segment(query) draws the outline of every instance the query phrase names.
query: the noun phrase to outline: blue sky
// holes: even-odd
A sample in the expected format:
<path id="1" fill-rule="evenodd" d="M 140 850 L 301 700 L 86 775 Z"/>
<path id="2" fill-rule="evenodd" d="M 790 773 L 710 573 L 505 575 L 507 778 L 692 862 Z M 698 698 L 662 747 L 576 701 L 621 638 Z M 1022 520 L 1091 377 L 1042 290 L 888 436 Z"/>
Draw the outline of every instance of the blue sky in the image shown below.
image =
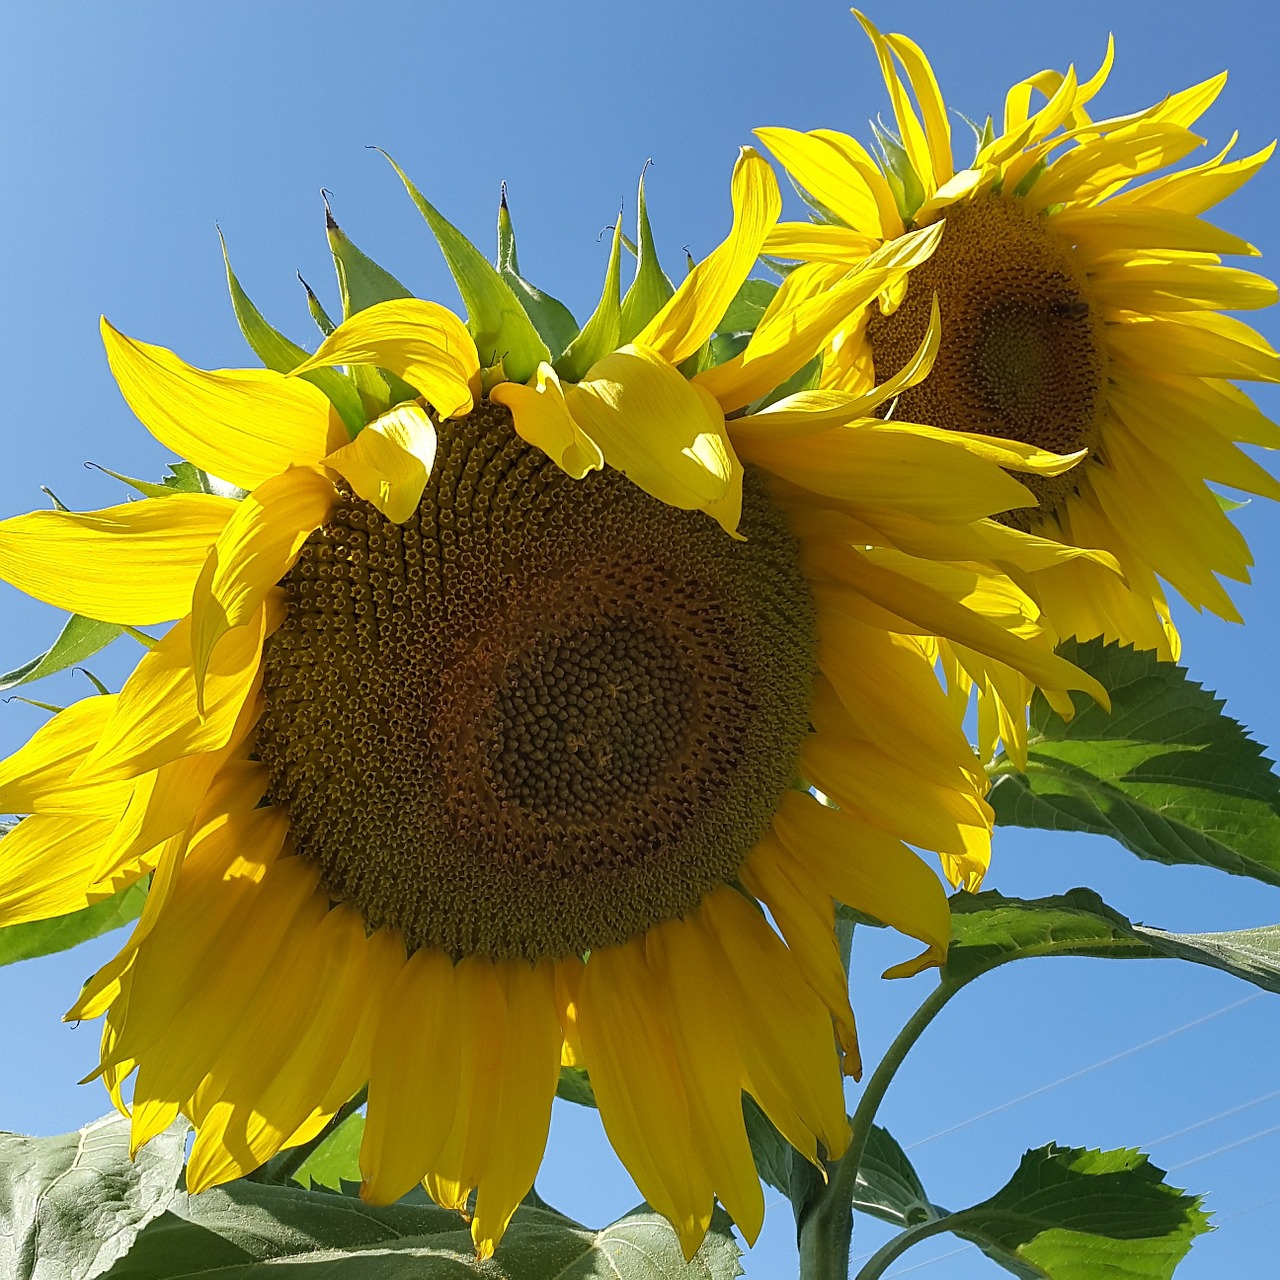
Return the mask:
<path id="1" fill-rule="evenodd" d="M 650 157 L 649 205 L 668 270 L 714 246 L 728 226 L 728 177 L 737 149 L 758 125 L 857 131 L 887 106 L 870 47 L 838 2 L 455 4 L 278 0 L 177 5 L 150 0 L 83 5 L 49 0 L 9 11 L 0 63 L 0 244 L 3 248 L 0 336 L 4 407 L 0 515 L 42 506 L 41 483 L 78 509 L 117 502 L 120 490 L 82 462 L 158 476 L 167 456 L 134 421 L 112 385 L 97 335 L 97 315 L 206 367 L 252 363 L 228 308 L 215 224 L 221 225 L 242 283 L 265 313 L 299 341 L 313 341 L 297 270 L 334 302 L 319 188 L 349 235 L 423 297 L 457 300 L 437 250 L 388 166 L 367 146 L 385 147 L 454 223 L 490 247 L 500 180 L 508 183 L 524 272 L 586 316 L 597 297 L 608 250 L 600 231 L 633 202 L 637 175 Z M 1209 1193 L 1221 1230 L 1199 1242 L 1179 1275 L 1262 1274 L 1271 1261 L 1280 1119 L 1274 1067 L 1280 1004 L 1216 973 L 1171 963 L 1040 962 L 1006 968 L 960 996 L 928 1033 L 889 1093 L 881 1118 L 911 1151 L 934 1199 L 955 1206 L 984 1198 L 1003 1182 L 1027 1145 L 1146 1145 L 1178 1184 Z M 1045 66 L 1095 68 L 1114 29 L 1118 64 L 1098 109 L 1119 115 L 1228 67 L 1232 80 L 1201 126 L 1214 151 L 1238 128 L 1245 151 L 1268 143 L 1280 127 L 1275 18 L 1256 2 L 1189 2 L 1058 5 L 909 1 L 870 7 L 880 25 L 912 34 L 929 52 L 951 107 L 974 119 L 999 110 L 1007 84 Z M 1153 867 L 1098 839 L 999 832 L 991 886 L 1031 896 L 1089 883 L 1125 914 L 1173 929 L 1221 929 L 1280 921 L 1280 891 L 1207 871 Z M 70 1129 L 107 1109 L 100 1087 L 75 1085 L 95 1061 L 96 1029 L 57 1021 L 84 977 L 112 951 L 113 940 L 0 971 L 0 999 L 12 1027 L 0 1066 L 0 1127 L 47 1133 Z M 1280 685 L 1274 665 L 1280 518 L 1259 501 L 1237 515 L 1259 561 L 1254 586 L 1235 590 L 1246 627 L 1181 614 L 1189 668 L 1266 742 L 1280 744 Z M 569 1213 L 600 1226 L 638 1198 L 590 1112 L 558 1108 L 541 1193 Z M 852 979 L 867 1060 L 874 1061 L 931 980 L 886 985 L 876 975 L 906 949 L 881 936 L 859 942 Z M 0 588 L 0 671 L 45 648 L 59 625 L 53 613 Z M 1228 204 L 1217 220 L 1275 254 L 1280 167 L 1272 166 Z M 991 1263 L 943 1238 L 903 1257 L 891 1274 L 973 1278 L 999 1274 Z M 773 1195 L 763 1238 L 746 1262 L 749 1277 L 787 1276 L 795 1269 L 789 1208 Z M 44 717 L 29 707 L 0 704 L 0 753 L 14 750 Z M 93 669 L 117 683 L 136 656 L 121 645 Z M 71 676 L 38 695 L 65 702 L 89 690 Z M 872 1252 L 884 1234 L 869 1224 L 855 1238 L 855 1255 Z M 1257 327 L 1280 344 L 1280 321 L 1264 312 Z M 1280 396 L 1259 399 L 1277 417 Z"/>

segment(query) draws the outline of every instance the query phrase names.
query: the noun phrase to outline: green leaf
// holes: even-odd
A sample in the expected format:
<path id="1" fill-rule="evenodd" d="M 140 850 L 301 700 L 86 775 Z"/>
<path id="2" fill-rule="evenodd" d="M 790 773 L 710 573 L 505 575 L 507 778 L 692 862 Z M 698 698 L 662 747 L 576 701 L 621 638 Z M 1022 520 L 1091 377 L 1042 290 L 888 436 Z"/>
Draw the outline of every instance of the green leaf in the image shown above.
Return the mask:
<path id="1" fill-rule="evenodd" d="M 1178 958 L 1214 967 L 1268 991 L 1280 993 L 1280 925 L 1217 933 L 1180 934 L 1133 923 L 1103 902 L 1092 890 L 1077 888 L 1064 895 L 1028 900 L 1005 897 L 991 890 L 976 894 L 961 891 L 951 897 L 952 943 L 942 973 L 943 982 L 957 987 L 1008 961 L 1046 956 L 1075 956 L 1128 959 Z"/>
<path id="2" fill-rule="evenodd" d="M 225 241 L 219 228 L 219 236 L 234 314 L 245 339 L 266 368 L 287 374 L 308 358 L 309 353 L 277 331 L 264 317 L 242 288 L 230 264 Z M 325 394 L 341 417 L 350 436 L 354 437 L 365 424 L 364 410 L 357 390 L 350 378 L 333 368 L 324 367 L 300 375 Z M 363 258 L 348 240 L 347 245 Z"/>
<path id="3" fill-rule="evenodd" d="M 344 1184 L 359 1183 L 361 1179 L 358 1158 L 364 1131 L 365 1117 L 357 1111 L 348 1117 L 294 1172 L 293 1179 L 302 1187 L 322 1186 L 341 1193 Z"/>
<path id="4" fill-rule="evenodd" d="M 147 891 L 143 884 L 139 883 L 120 891 L 104 900 L 68 914 L 43 920 L 25 922 L 0 928 L 0 966 L 19 961 L 66 950 L 132 922 L 141 914 Z"/>
<path id="5" fill-rule="evenodd" d="M 639 182 L 637 213 L 638 227 L 635 276 L 622 302 L 620 323 L 619 342 L 622 346 L 632 341 L 674 294 L 674 287 L 660 265 L 647 211 L 645 192 L 645 173 L 643 169 Z"/>
<path id="6" fill-rule="evenodd" d="M 989 796 L 999 824 L 1110 835 L 1138 856 L 1170 864 L 1199 864 L 1280 885 L 1280 782 L 1260 747 L 1236 721 L 1222 714 L 1223 703 L 1190 679 L 1181 667 L 1158 661 L 1154 654 L 1096 641 L 1064 643 L 1059 652 L 1097 677 L 1110 692 L 1114 708 L 1110 714 L 1083 695 L 1075 695 L 1076 716 L 1065 723 L 1037 693 L 1031 709 L 1031 735 L 1027 773 L 1019 774 L 1004 756 L 992 767 L 997 777 Z"/>
<path id="7" fill-rule="evenodd" d="M 595 1108 L 597 1104 L 592 1086 L 587 1071 L 580 1067 L 562 1066 L 557 1089 L 557 1096 L 564 1100 L 580 1105 Z"/>
<path id="8" fill-rule="evenodd" d="M 1200 1209 L 1200 1200 L 1164 1183 L 1164 1172 L 1151 1164 L 1144 1154 L 1131 1150 L 1100 1151 L 1050 1146 L 1027 1152 L 1014 1176 L 996 1195 L 981 1203 L 912 1229 L 889 1242 L 859 1273 L 859 1280 L 877 1278 L 910 1244 L 946 1229 L 979 1245 L 988 1255 L 1020 1275 L 1041 1276 L 1053 1280 L 1168 1280 L 1196 1236 L 1208 1230 L 1208 1216 Z"/>
<path id="9" fill-rule="evenodd" d="M 177 1183 L 184 1161 L 186 1122 L 171 1127 L 141 1150 L 135 1161 L 129 1158 L 130 1120 L 113 1114 L 70 1134 L 45 1139 L 0 1132 L 0 1273 L 8 1280 L 89 1280 L 104 1275 L 132 1248 L 140 1233 L 178 1199 Z"/>
<path id="10" fill-rule="evenodd" d="M 550 362 L 550 351 L 509 285 L 473 244 L 431 205 L 390 156 L 386 156 L 437 240 L 468 311 L 468 326 L 476 342 L 482 365 L 488 367 L 503 361 L 505 375 L 510 381 L 526 382 L 534 375 L 540 362 Z"/>
<path id="11" fill-rule="evenodd" d="M 744 281 L 717 327 L 717 332 L 726 333 L 754 332 L 764 312 L 777 292 L 779 286 L 775 282 L 756 279 L 749 279 Z"/>
<path id="12" fill-rule="evenodd" d="M 107 1274 L 110 1280 L 189 1280 L 216 1275 L 217 1280 L 252 1280 L 275 1269 L 302 1280 L 471 1280 L 480 1275 L 496 1280 L 593 1280 L 597 1277 L 644 1280 L 729 1280 L 740 1273 L 728 1217 L 718 1210 L 706 1241 L 692 1263 L 685 1266 L 674 1232 L 661 1217 L 644 1206 L 596 1233 L 553 1211 L 526 1204 L 518 1209 L 491 1263 L 476 1263 L 469 1230 L 458 1213 L 422 1203 L 372 1207 L 353 1197 L 240 1181 L 181 1200 L 139 1237 L 132 1251 Z"/>
<path id="13" fill-rule="evenodd" d="M 574 382 L 581 381 L 595 362 L 619 346 L 620 313 L 621 213 L 616 224 L 601 299 L 595 311 L 555 364 L 556 371 L 564 379 Z"/>
<path id="14" fill-rule="evenodd" d="M 514 231 L 507 202 L 506 185 L 504 181 L 501 191 L 498 225 L 498 248 L 497 265 L 499 273 L 511 289 L 547 346 L 552 358 L 558 358 L 579 333 L 579 327 L 571 312 L 562 302 L 534 286 L 520 274 Z"/>
<path id="15" fill-rule="evenodd" d="M 873 128 L 884 159 L 883 172 L 893 194 L 900 214 L 908 224 L 924 201 L 924 189 L 907 153 L 895 135 L 873 124 Z"/>
<path id="16" fill-rule="evenodd" d="M 74 615 L 68 619 L 52 646 L 48 650 L 11 671 L 0 675 L 0 691 L 11 689 L 66 669 L 82 662 L 114 641 L 125 630 L 121 625 L 101 622 Z"/>
<path id="17" fill-rule="evenodd" d="M 178 492 L 213 493 L 207 473 L 186 461 L 168 464 L 168 473 L 161 482 L 167 489 Z"/>
<path id="18" fill-rule="evenodd" d="M 902 1227 L 911 1227 L 937 1218 L 944 1212 L 931 1203 L 916 1172 L 902 1148 L 888 1131 L 872 1124 L 858 1171 L 853 1204 L 854 1209 Z"/>

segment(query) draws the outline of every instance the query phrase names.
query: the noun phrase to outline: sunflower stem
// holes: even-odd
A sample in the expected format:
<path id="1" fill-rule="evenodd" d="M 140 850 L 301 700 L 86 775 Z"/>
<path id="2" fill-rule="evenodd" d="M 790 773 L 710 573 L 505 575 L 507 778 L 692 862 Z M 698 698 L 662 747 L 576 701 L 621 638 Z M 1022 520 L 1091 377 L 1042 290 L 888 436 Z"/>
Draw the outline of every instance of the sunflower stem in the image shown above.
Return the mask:
<path id="1" fill-rule="evenodd" d="M 286 1185 L 310 1156 L 324 1144 L 340 1126 L 366 1102 L 368 1091 L 366 1085 L 359 1093 L 338 1109 L 320 1132 L 307 1142 L 283 1152 L 249 1175 L 249 1180 L 265 1182 L 276 1185 Z"/>
<path id="2" fill-rule="evenodd" d="M 852 1229 L 852 1209 L 858 1173 L 876 1112 L 895 1073 L 926 1027 L 961 986 L 944 982 L 932 991 L 899 1032 L 868 1080 L 851 1119 L 851 1140 L 843 1157 L 827 1165 L 828 1182 L 797 1209 L 801 1280 L 848 1280 Z"/>

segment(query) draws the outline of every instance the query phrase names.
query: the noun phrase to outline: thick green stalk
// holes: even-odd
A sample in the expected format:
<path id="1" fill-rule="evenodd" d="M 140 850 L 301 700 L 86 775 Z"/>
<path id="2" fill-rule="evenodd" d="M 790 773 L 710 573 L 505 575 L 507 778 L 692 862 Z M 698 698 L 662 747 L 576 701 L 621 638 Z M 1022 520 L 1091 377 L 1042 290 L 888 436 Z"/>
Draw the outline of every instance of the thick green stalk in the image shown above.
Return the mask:
<path id="1" fill-rule="evenodd" d="M 944 983 L 930 993 L 897 1035 L 865 1085 L 851 1121 L 852 1134 L 849 1148 L 839 1160 L 828 1164 L 828 1181 L 797 1211 L 800 1260 L 800 1280 L 847 1280 L 852 1232 L 852 1208 L 858 1172 L 875 1115 L 892 1078 L 923 1030 L 960 987 Z"/>

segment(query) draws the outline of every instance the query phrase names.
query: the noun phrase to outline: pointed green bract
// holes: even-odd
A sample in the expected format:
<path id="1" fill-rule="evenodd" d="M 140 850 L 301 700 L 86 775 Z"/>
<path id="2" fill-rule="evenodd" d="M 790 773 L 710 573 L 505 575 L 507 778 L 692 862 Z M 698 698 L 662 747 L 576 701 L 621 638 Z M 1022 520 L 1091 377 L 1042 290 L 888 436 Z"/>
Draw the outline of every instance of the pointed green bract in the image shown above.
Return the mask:
<path id="1" fill-rule="evenodd" d="M 883 156 L 883 171 L 892 191 L 901 217 L 908 224 L 925 199 L 924 189 L 906 151 L 895 137 L 886 130 L 872 125 Z"/>
<path id="2" fill-rule="evenodd" d="M 242 333 L 248 344 L 266 367 L 281 373 L 288 373 L 306 360 L 309 353 L 283 335 L 268 323 L 243 289 L 230 264 L 225 239 L 218 230 L 233 310 Z M 332 368 L 320 368 L 301 375 L 326 395 L 343 421 L 352 438 L 364 424 L 364 415 L 358 392 L 350 379 Z"/>
<path id="3" fill-rule="evenodd" d="M 352 242 L 333 217 L 327 199 L 325 203 L 326 233 L 334 261 L 342 300 L 344 319 L 379 302 L 413 297 L 412 293 L 392 275 L 370 258 Z"/>
<path id="4" fill-rule="evenodd" d="M 476 343 L 482 366 L 491 367 L 502 361 L 507 380 L 526 382 L 535 374 L 540 363 L 550 361 L 550 351 L 509 285 L 473 244 L 431 205 L 390 156 L 386 156 L 436 238 L 468 311 L 468 326 Z"/>
<path id="5" fill-rule="evenodd" d="M 58 672 L 82 662 L 114 641 L 125 630 L 122 626 L 73 615 L 67 621 L 59 635 L 48 650 L 11 671 L 0 675 L 0 691 L 5 691 Z"/>
<path id="6" fill-rule="evenodd" d="M 503 183 L 498 220 L 498 243 L 497 266 L 500 275 L 509 286 L 550 351 L 553 360 L 561 355 L 579 333 L 579 326 L 569 309 L 557 299 L 539 289 L 524 278 L 519 270 L 515 237 Z"/>
<path id="7" fill-rule="evenodd" d="M 643 170 L 639 182 L 637 209 L 638 231 L 636 246 L 636 269 L 634 278 L 622 302 L 619 335 L 619 345 L 631 342 L 675 293 L 674 287 L 661 268 L 648 216 L 645 195 L 644 174 Z"/>
<path id="8" fill-rule="evenodd" d="M 581 380 L 595 362 L 619 346 L 621 306 L 620 295 L 621 221 L 619 217 L 614 233 L 604 286 L 599 304 L 578 335 L 555 363 L 556 372 L 566 380 L 576 382 Z"/>
<path id="9" fill-rule="evenodd" d="M 308 310 L 323 336 L 327 337 L 334 332 L 336 326 L 330 317 L 312 288 L 299 272 L 296 276 L 302 285 L 306 294 Z"/>

